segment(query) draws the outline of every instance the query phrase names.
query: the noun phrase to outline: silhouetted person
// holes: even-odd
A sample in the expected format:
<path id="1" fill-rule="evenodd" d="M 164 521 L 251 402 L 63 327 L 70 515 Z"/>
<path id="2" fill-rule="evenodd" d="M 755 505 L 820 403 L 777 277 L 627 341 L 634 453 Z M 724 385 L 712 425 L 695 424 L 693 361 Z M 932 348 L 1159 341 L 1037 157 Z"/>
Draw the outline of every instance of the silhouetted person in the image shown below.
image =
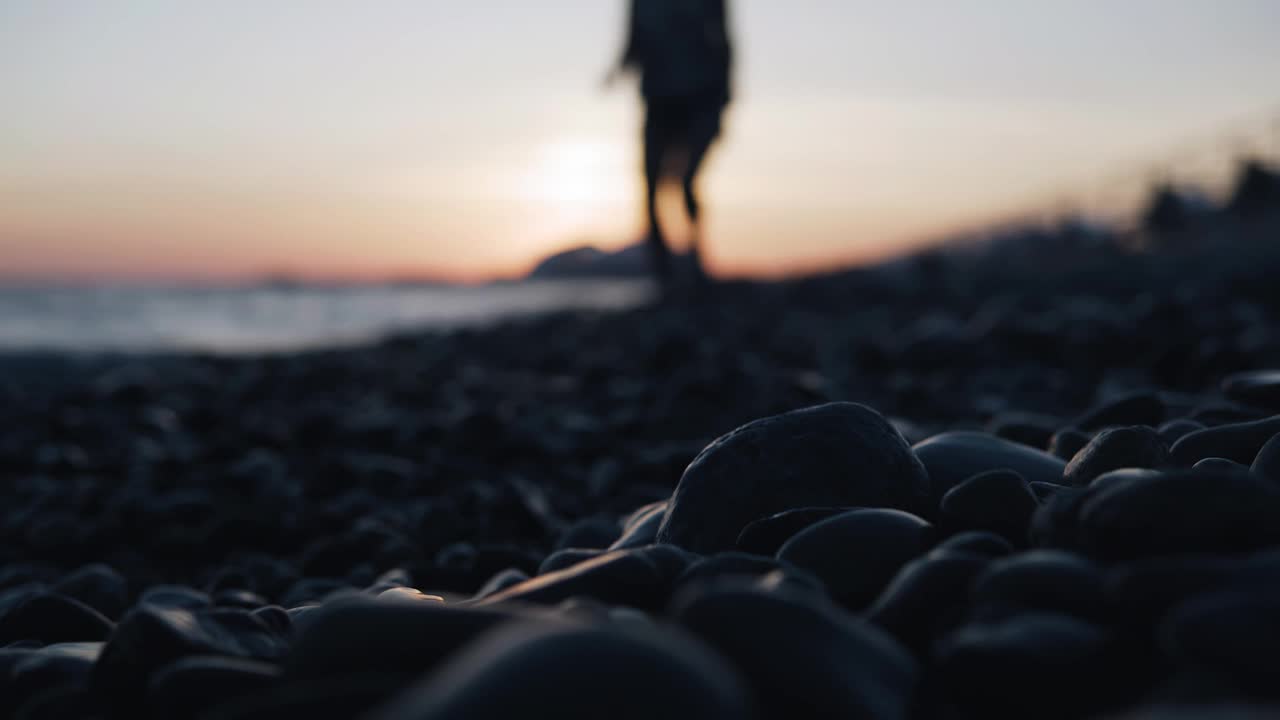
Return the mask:
<path id="1" fill-rule="evenodd" d="M 700 207 L 695 186 L 697 174 L 707 153 L 721 131 L 721 116 L 731 97 L 732 50 L 727 27 L 726 0 L 631 0 L 626 47 L 618 65 L 610 74 L 610 81 L 621 72 L 634 71 L 639 75 L 646 108 L 643 138 L 648 220 L 648 240 L 657 276 L 666 285 L 671 280 L 671 253 L 658 219 L 657 196 L 662 180 L 678 178 L 682 184 L 686 209 L 694 232 L 690 253 L 698 279 L 704 278 L 699 251 L 701 238 Z"/>

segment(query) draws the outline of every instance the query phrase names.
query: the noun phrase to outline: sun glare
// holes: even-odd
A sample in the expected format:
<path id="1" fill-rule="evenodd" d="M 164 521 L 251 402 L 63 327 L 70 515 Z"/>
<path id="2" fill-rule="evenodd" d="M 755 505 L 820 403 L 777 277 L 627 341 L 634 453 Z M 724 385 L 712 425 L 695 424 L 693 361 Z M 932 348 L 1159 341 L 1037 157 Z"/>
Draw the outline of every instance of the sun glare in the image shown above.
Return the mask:
<path id="1" fill-rule="evenodd" d="M 568 210 L 578 211 L 596 209 L 619 197 L 621 187 L 627 180 L 623 170 L 623 149 L 616 143 L 586 139 L 561 139 L 540 145 L 535 154 L 534 161 L 522 181 L 522 194 L 526 199 Z"/>
<path id="2" fill-rule="evenodd" d="M 529 228 L 530 239 L 562 239 L 569 236 L 612 234 L 623 231 L 623 226 L 617 227 L 618 217 L 634 194 L 636 179 L 628 170 L 626 150 L 620 143 L 588 138 L 560 138 L 537 145 L 529 160 L 516 177 L 515 194 L 533 210 L 537 219 Z"/>

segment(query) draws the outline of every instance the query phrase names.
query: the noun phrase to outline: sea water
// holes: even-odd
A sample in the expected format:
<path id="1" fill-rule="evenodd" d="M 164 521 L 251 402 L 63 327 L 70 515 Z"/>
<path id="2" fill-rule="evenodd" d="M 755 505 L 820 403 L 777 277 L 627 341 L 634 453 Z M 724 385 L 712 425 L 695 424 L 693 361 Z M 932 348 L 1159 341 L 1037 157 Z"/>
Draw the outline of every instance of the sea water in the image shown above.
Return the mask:
<path id="1" fill-rule="evenodd" d="M 640 279 L 602 280 L 543 280 L 475 286 L 431 285 L 385 285 L 339 286 L 268 284 L 232 287 L 136 285 L 53 286 L 45 285 L 0 285 L 0 351 L 150 352 L 191 351 L 223 353 L 284 352 L 374 342 L 389 335 L 423 329 L 446 329 L 487 324 L 524 315 L 567 310 L 618 310 L 641 304 L 653 295 L 652 285 Z"/>

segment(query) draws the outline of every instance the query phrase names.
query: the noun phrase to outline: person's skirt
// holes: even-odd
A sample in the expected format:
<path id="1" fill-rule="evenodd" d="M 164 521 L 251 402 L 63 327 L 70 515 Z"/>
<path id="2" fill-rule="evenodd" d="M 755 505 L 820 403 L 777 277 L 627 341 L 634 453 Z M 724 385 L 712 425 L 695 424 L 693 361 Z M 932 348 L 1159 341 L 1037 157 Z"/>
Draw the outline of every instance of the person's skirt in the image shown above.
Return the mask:
<path id="1" fill-rule="evenodd" d="M 644 130 L 645 152 L 648 166 L 652 169 L 660 168 L 665 175 L 683 172 L 677 159 L 701 158 L 721 133 L 724 104 L 716 95 L 648 99 Z"/>

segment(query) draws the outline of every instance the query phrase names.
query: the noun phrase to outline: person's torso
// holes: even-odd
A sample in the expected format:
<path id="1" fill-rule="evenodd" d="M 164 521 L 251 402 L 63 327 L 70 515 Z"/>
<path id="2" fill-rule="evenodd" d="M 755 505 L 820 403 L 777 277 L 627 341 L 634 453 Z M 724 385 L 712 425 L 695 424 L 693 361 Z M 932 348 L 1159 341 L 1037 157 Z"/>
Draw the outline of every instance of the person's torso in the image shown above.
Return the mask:
<path id="1" fill-rule="evenodd" d="M 724 62 L 723 31 L 718 27 L 722 20 L 715 11 L 711 0 L 638 0 L 635 21 L 644 51 L 643 90 L 646 97 L 679 97 L 719 91 L 726 82 Z"/>

